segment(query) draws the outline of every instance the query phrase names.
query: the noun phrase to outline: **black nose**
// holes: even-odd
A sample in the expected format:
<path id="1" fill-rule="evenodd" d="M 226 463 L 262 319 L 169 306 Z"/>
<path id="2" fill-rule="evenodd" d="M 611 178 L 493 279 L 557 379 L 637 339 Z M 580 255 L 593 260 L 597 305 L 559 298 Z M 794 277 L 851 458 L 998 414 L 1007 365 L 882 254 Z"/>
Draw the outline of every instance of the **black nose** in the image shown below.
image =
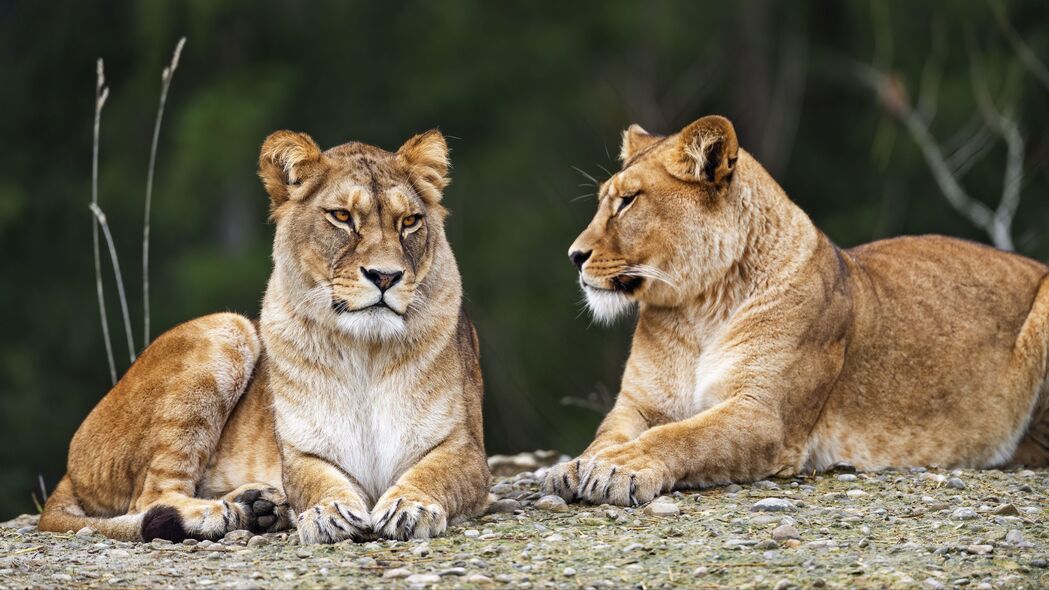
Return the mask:
<path id="1" fill-rule="evenodd" d="M 569 253 L 569 257 L 573 264 L 581 271 L 584 264 L 589 258 L 593 251 L 587 251 L 585 252 L 576 250 Z"/>
<path id="2" fill-rule="evenodd" d="M 397 271 L 391 272 L 372 269 L 367 269 L 361 266 L 361 271 L 363 275 L 383 292 L 394 286 L 403 276 L 403 271 Z"/>

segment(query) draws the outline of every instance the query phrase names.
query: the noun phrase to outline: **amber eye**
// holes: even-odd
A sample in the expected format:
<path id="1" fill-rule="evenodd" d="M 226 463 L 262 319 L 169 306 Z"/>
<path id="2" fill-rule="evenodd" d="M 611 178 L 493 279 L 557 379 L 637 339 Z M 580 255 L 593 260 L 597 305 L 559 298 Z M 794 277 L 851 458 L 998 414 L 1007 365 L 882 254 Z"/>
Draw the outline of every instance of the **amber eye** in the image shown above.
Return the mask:
<path id="1" fill-rule="evenodd" d="M 342 223 L 348 223 L 351 218 L 349 211 L 342 209 L 338 209 L 329 212 L 332 218 L 336 221 Z"/>
<path id="2" fill-rule="evenodd" d="M 421 216 L 419 215 L 412 215 L 405 217 L 402 221 L 402 228 L 407 229 L 414 227 L 419 223 Z"/>

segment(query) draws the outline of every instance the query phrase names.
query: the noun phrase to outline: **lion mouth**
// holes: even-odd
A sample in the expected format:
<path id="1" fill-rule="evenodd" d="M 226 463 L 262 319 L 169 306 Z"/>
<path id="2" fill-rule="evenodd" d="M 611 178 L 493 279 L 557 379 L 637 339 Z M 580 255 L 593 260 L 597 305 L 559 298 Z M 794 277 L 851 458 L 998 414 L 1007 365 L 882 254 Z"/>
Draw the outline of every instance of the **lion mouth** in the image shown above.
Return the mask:
<path id="1" fill-rule="evenodd" d="M 583 287 L 597 291 L 612 293 L 617 293 L 630 294 L 636 291 L 640 287 L 645 278 L 626 275 L 616 275 L 610 281 L 611 287 L 602 287 L 594 285 L 585 280 L 584 278 L 580 277 L 580 281 Z"/>
<path id="2" fill-rule="evenodd" d="M 337 314 L 361 312 L 379 311 L 386 310 L 400 316 L 404 314 L 400 312 L 388 305 L 384 298 L 382 298 L 374 303 L 360 308 L 351 309 L 346 301 L 341 299 L 335 299 L 332 303 L 332 310 Z"/>

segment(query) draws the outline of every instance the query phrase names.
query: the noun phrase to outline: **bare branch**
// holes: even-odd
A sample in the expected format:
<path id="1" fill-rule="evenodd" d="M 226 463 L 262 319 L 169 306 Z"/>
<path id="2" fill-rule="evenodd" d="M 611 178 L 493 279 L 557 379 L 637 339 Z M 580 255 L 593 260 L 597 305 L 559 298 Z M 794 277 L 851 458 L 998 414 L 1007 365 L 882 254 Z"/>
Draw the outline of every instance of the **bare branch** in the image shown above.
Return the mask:
<path id="1" fill-rule="evenodd" d="M 98 226 L 93 220 L 92 225 L 94 262 L 96 281 L 96 291 L 100 314 L 104 341 L 112 383 L 116 384 L 117 377 L 105 303 L 101 265 Z M 103 61 L 100 57 L 97 62 L 96 71 L 95 110 L 93 133 L 92 170 L 92 206 L 97 206 L 98 198 L 98 166 L 100 123 L 102 109 L 108 96 L 108 89 L 105 85 L 104 68 Z"/>
<path id="2" fill-rule="evenodd" d="M 959 183 L 947 162 L 943 153 L 924 120 L 911 105 L 902 88 L 900 82 L 865 64 L 857 64 L 859 79 L 876 93 L 884 106 L 903 124 L 920 149 L 942 193 L 950 205 L 973 224 L 987 232 L 996 247 L 1012 251 L 1014 247 L 1009 232 L 1010 228 L 1006 221 L 1011 222 L 1009 195 L 1003 194 L 1003 201 L 998 211 L 993 211 L 977 199 L 971 197 Z"/>
<path id="3" fill-rule="evenodd" d="M 157 148 L 168 93 L 173 76 L 178 66 L 181 53 L 187 39 L 183 36 L 175 47 L 169 66 L 163 70 L 160 96 L 153 134 L 148 168 L 145 201 L 142 254 L 143 276 L 143 312 L 144 316 L 143 333 L 143 347 L 149 346 L 150 338 L 150 301 L 149 278 L 149 253 L 150 225 L 152 194 Z"/>
<path id="4" fill-rule="evenodd" d="M 136 358 L 127 303 L 122 276 L 115 246 L 104 212 L 99 208 L 97 204 L 91 203 L 90 208 L 102 230 L 107 243 L 114 271 L 123 318 L 127 341 L 130 360 L 133 364 Z"/>

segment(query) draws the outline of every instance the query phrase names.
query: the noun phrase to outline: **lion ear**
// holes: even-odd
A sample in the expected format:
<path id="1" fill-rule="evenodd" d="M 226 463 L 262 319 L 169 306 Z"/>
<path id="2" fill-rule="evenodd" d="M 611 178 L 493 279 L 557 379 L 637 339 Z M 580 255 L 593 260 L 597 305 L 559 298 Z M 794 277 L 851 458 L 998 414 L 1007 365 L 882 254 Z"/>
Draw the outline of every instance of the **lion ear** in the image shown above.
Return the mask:
<path id="1" fill-rule="evenodd" d="M 441 201 L 443 189 L 451 182 L 448 176 L 450 166 L 448 146 L 443 135 L 438 130 L 434 129 L 414 136 L 405 142 L 396 153 L 397 160 L 407 170 L 412 185 L 427 205 L 436 205 Z"/>
<path id="2" fill-rule="evenodd" d="M 662 139 L 662 136 L 650 134 L 637 124 L 632 124 L 622 132 L 621 148 L 619 157 L 622 163 L 626 163 L 637 154 Z"/>
<path id="3" fill-rule="evenodd" d="M 669 166 L 671 173 L 685 180 L 710 182 L 718 187 L 728 183 L 731 179 L 738 156 L 738 140 L 732 123 L 726 118 L 719 116 L 707 116 L 696 121 L 684 128 L 679 135 L 677 148 Z"/>
<path id="4" fill-rule="evenodd" d="M 282 130 L 270 134 L 263 143 L 260 153 L 258 174 L 271 198 L 271 207 L 275 209 L 289 199 L 291 188 L 300 184 L 306 179 L 316 174 L 320 170 L 321 149 L 308 134 Z"/>

